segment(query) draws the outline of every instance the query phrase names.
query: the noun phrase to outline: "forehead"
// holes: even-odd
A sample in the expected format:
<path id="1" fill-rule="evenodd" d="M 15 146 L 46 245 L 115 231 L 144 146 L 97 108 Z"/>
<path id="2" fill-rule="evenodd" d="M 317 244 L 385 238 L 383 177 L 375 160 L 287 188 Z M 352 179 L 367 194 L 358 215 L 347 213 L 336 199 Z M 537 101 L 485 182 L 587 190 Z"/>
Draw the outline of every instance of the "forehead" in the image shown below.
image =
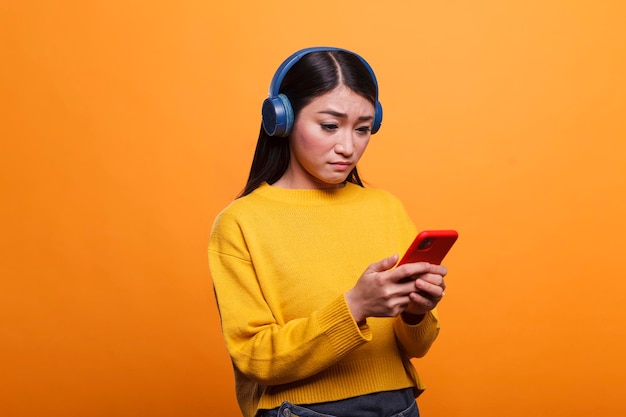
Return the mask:
<path id="1" fill-rule="evenodd" d="M 355 109 L 372 111 L 373 113 L 374 108 L 373 104 L 366 98 L 343 85 L 341 85 L 324 94 L 313 99 L 305 108 L 309 107 L 313 108 L 326 107 L 330 106 L 345 109 Z"/>

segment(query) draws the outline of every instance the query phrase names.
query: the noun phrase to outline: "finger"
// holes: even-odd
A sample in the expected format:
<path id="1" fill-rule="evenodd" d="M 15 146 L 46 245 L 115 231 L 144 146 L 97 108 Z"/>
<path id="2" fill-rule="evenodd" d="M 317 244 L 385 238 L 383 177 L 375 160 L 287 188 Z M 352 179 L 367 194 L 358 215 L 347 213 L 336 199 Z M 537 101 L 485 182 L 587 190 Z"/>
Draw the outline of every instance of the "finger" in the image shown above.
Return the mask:
<path id="1" fill-rule="evenodd" d="M 409 263 L 398 266 L 395 271 L 399 274 L 403 275 L 405 277 L 422 275 L 431 271 L 431 264 L 424 262 L 416 262 L 414 263 Z"/>
<path id="2" fill-rule="evenodd" d="M 428 273 L 430 269 L 430 264 L 421 262 L 417 263 L 405 264 L 398 267 L 391 271 L 390 279 L 399 283 L 409 282 L 413 282 L 417 279 Z"/>
<path id="3" fill-rule="evenodd" d="M 419 291 L 420 292 L 415 292 L 410 295 L 410 299 L 414 304 L 418 305 L 427 310 L 434 308 L 443 298 L 443 296 L 434 296 L 425 292 Z"/>
<path id="4" fill-rule="evenodd" d="M 409 311 L 413 314 L 423 314 L 431 310 L 436 307 L 437 303 L 429 298 L 422 296 L 416 293 L 413 293 L 410 298 L 412 303 Z"/>
<path id="5" fill-rule="evenodd" d="M 448 272 L 446 267 L 442 265 L 438 265 L 432 264 L 431 263 L 429 273 L 437 275 L 444 277 L 446 276 Z"/>
<path id="6" fill-rule="evenodd" d="M 421 278 L 420 278 L 415 281 L 415 287 L 419 292 L 423 292 L 430 298 L 438 299 L 442 298 L 445 293 L 445 284 L 442 279 L 439 285 L 438 285 Z"/>
<path id="7" fill-rule="evenodd" d="M 424 274 L 416 278 L 416 280 L 422 280 L 429 283 L 440 287 L 445 291 L 446 287 L 445 281 L 443 276 L 435 274 Z"/>
<path id="8" fill-rule="evenodd" d="M 367 268 L 367 272 L 381 272 L 386 271 L 390 269 L 397 263 L 398 259 L 398 254 L 393 254 L 395 255 L 390 256 L 372 264 Z"/>

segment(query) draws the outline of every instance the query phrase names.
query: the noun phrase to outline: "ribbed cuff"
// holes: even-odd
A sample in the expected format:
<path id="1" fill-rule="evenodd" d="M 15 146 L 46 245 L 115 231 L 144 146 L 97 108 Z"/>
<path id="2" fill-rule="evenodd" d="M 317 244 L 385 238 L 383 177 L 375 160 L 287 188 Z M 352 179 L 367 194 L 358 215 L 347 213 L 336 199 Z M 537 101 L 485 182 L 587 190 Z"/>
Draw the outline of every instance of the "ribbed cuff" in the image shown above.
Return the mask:
<path id="1" fill-rule="evenodd" d="M 342 295 L 336 299 L 323 310 L 319 312 L 318 319 L 319 324 L 323 332 L 329 339 L 332 346 L 338 355 L 343 355 L 372 339 L 370 327 L 366 325 L 359 327 L 355 321 L 351 313 L 344 296 Z"/>
<path id="2" fill-rule="evenodd" d="M 421 357 L 425 355 L 434 341 L 437 337 L 439 332 L 439 322 L 436 311 L 432 310 L 425 315 L 421 322 L 415 325 L 406 324 L 399 316 L 394 320 L 394 328 L 397 339 L 409 357 Z"/>

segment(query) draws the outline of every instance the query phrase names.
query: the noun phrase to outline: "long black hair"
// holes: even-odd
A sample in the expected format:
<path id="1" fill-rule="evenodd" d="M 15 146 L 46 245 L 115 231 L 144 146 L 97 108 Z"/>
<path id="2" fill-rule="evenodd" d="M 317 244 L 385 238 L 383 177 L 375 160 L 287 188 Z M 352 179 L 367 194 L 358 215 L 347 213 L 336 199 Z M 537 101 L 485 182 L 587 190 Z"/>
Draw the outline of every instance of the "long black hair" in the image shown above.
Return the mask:
<path id="1" fill-rule="evenodd" d="M 278 91 L 287 96 L 293 109 L 296 120 L 302 108 L 309 104 L 312 100 L 333 90 L 341 84 L 358 94 L 362 96 L 375 105 L 377 98 L 377 86 L 369 71 L 359 57 L 347 51 L 339 50 L 311 52 L 301 58 L 286 74 Z M 288 138 L 269 136 L 261 126 L 256 148 L 246 186 L 239 197 L 249 194 L 265 182 L 272 184 L 279 180 L 288 168 L 290 161 L 290 151 Z M 363 186 L 356 167 L 347 176 L 346 181 Z"/>

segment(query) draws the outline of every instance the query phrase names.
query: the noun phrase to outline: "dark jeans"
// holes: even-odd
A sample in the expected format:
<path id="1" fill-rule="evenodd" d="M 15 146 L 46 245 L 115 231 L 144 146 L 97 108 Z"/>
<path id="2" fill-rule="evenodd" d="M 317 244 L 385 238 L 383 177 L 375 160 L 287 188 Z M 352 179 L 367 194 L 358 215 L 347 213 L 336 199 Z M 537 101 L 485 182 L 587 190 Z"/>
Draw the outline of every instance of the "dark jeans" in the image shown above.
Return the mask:
<path id="1" fill-rule="evenodd" d="M 330 414 L 322 414 L 312 410 L 286 402 L 284 402 L 279 408 L 267 411 L 260 417 L 336 417 Z M 380 416 L 383 417 L 419 417 L 419 411 L 416 403 L 414 400 L 409 407 L 399 413 L 388 416 Z"/>

